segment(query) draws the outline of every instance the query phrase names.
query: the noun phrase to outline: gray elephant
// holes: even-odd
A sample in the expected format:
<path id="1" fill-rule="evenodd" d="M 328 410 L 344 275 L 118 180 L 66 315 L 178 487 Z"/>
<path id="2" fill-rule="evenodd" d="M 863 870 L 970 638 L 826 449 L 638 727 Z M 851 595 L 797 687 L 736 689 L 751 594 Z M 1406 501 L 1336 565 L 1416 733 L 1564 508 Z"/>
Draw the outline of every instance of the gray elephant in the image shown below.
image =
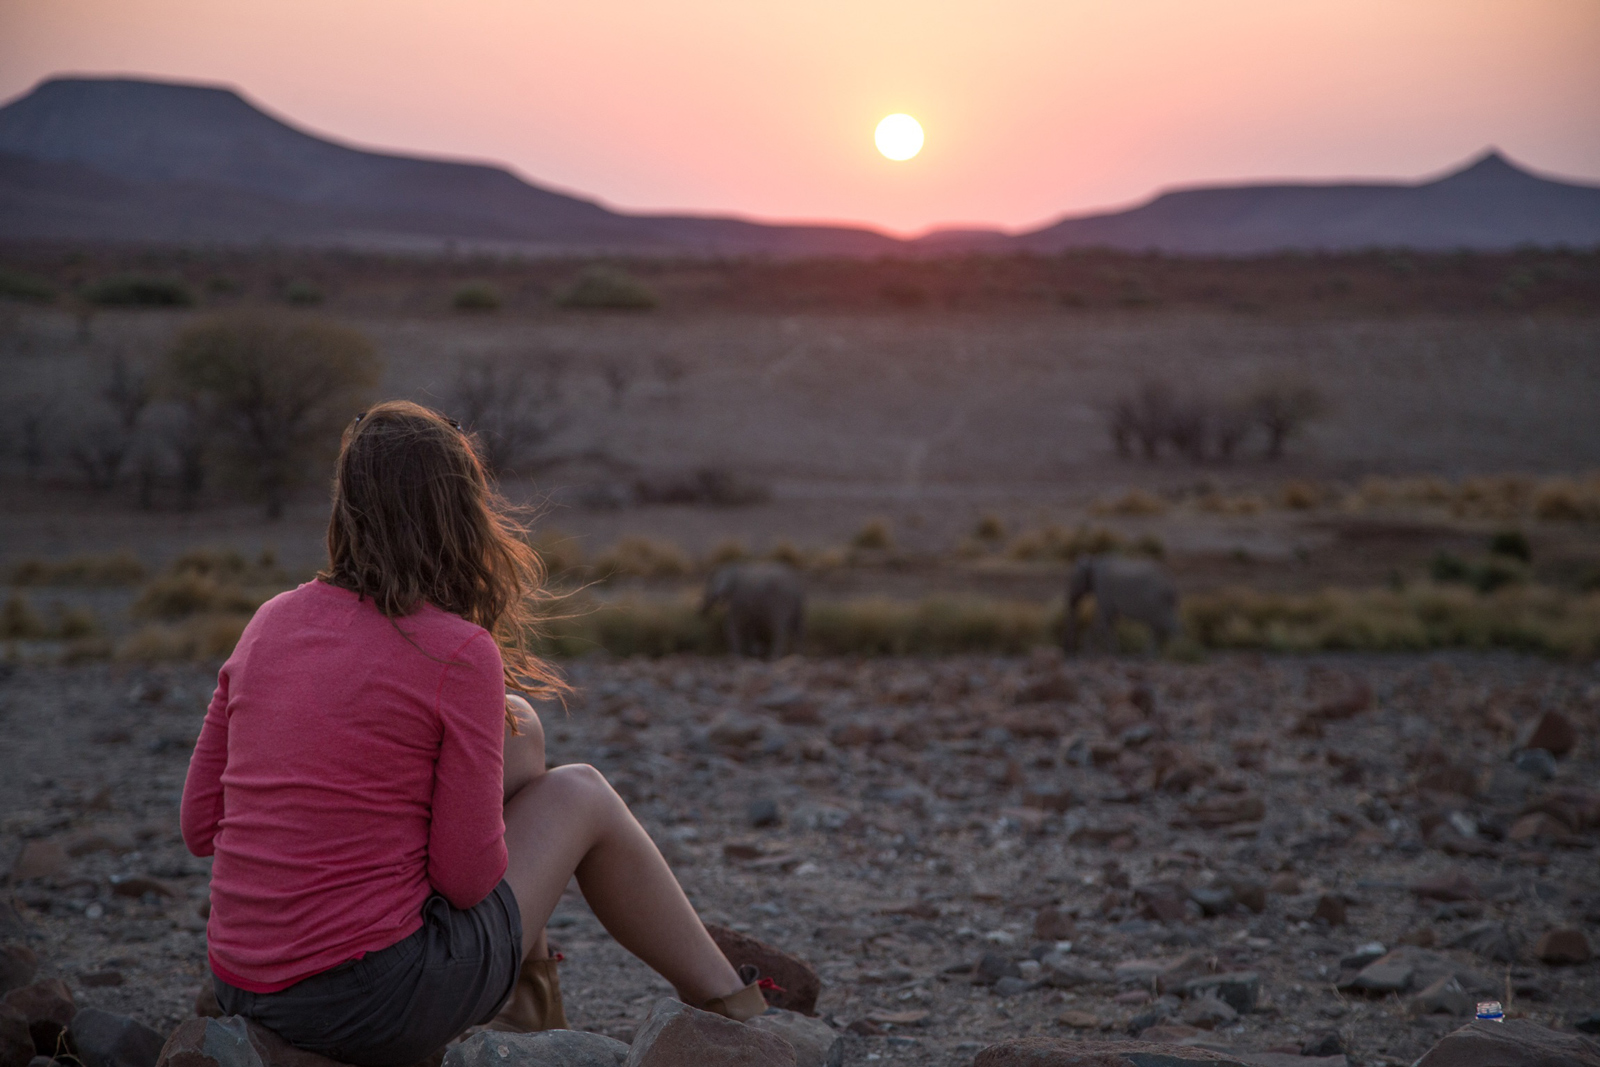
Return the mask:
<path id="1" fill-rule="evenodd" d="M 1110 640 L 1118 619 L 1126 618 L 1145 624 L 1152 632 L 1155 650 L 1159 651 L 1180 628 L 1177 612 L 1177 594 L 1171 578 L 1165 568 L 1152 560 L 1103 555 L 1080 558 L 1072 569 L 1068 588 L 1064 648 L 1071 654 L 1078 646 L 1077 607 L 1083 598 L 1091 594 L 1095 597 L 1096 611 L 1093 632 L 1103 641 Z"/>
<path id="2" fill-rule="evenodd" d="M 708 614 L 719 606 L 726 607 L 725 628 L 728 649 L 735 655 L 756 654 L 759 649 L 775 659 L 798 649 L 804 622 L 804 589 L 800 577 L 794 569 L 784 564 L 769 562 L 728 563 L 713 571 L 706 583 L 701 613 Z"/>

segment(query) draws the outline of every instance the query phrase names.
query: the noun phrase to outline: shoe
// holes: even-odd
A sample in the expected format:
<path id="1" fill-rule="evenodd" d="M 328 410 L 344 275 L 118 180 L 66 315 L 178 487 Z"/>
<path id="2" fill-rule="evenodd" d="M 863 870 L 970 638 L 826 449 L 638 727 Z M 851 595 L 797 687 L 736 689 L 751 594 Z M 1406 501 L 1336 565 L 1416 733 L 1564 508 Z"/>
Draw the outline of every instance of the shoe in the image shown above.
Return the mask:
<path id="1" fill-rule="evenodd" d="M 721 997 L 712 998 L 703 1005 L 703 1010 L 724 1016 L 738 1022 L 744 1022 L 767 1011 L 768 1007 L 763 990 L 777 988 L 771 979 L 760 978 L 754 965 L 747 964 L 739 969 L 739 978 L 749 984 L 737 992 Z"/>
<path id="2" fill-rule="evenodd" d="M 508 1001 L 488 1024 L 489 1029 L 508 1032 L 530 1032 L 568 1028 L 562 1001 L 557 964 L 564 958 L 559 954 L 549 958 L 524 960 Z"/>

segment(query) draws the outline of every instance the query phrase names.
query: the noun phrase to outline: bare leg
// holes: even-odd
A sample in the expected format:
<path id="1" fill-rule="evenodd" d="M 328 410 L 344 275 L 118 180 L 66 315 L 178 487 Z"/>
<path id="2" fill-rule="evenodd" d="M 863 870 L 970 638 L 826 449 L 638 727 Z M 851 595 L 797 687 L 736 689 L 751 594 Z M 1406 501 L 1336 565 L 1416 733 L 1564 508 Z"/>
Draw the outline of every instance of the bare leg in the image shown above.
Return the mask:
<path id="1" fill-rule="evenodd" d="M 710 937 L 654 843 L 601 774 L 588 765 L 564 765 L 537 776 L 516 792 L 506 805 L 506 842 L 510 856 L 507 877 L 524 918 L 524 956 L 535 948 L 526 931 L 542 930 L 574 872 L 588 903 L 607 931 L 624 947 L 669 981 L 683 1001 L 695 1006 L 738 991 L 745 985 Z"/>
<path id="2" fill-rule="evenodd" d="M 507 696 L 508 706 L 518 718 L 518 733 L 513 734 L 508 725 L 505 733 L 504 752 L 504 802 L 508 803 L 513 796 L 537 778 L 546 773 L 545 740 L 541 721 L 529 702 L 520 695 L 512 693 Z M 546 929 L 541 924 L 532 935 L 525 925 L 523 958 L 545 959 L 550 956 Z"/>

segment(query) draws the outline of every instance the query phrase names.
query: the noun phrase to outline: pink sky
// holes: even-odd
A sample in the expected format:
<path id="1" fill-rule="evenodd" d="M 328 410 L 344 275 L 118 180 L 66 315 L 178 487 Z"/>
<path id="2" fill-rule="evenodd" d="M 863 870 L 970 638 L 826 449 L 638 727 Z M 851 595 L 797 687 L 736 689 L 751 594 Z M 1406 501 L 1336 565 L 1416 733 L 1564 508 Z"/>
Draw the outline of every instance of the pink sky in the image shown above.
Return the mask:
<path id="1" fill-rule="evenodd" d="M 11 98 L 52 73 L 113 73 L 226 83 L 296 124 L 361 145 L 504 162 L 529 179 L 629 209 L 742 214 L 761 218 L 859 221 L 902 232 L 961 222 L 1027 227 L 1066 213 L 1127 204 L 1171 184 L 1285 178 L 1413 178 L 1435 173 L 1494 145 L 1534 169 L 1600 183 L 1600 3 L 1595 0 L 898 0 L 613 0 L 607 4 L 530 0 L 0 0 L 0 98 Z M 896 110 L 917 116 L 928 134 L 922 155 L 904 164 L 882 159 L 872 144 L 875 123 Z"/>

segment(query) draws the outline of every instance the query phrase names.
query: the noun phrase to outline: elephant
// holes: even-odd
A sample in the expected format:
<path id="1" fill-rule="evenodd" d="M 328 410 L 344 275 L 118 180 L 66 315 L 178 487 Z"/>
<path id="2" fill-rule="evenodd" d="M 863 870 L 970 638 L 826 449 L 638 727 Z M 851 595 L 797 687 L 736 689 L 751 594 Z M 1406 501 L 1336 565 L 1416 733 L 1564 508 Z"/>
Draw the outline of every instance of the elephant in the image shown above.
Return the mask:
<path id="1" fill-rule="evenodd" d="M 1068 653 L 1075 652 L 1078 644 L 1077 606 L 1084 597 L 1091 594 L 1095 597 L 1096 613 L 1092 630 L 1104 640 L 1110 636 L 1118 619 L 1126 618 L 1143 623 L 1151 629 L 1157 652 L 1181 629 L 1177 614 L 1177 594 L 1171 578 L 1165 568 L 1152 560 L 1100 555 L 1080 558 L 1072 569 L 1069 584 L 1063 645 Z"/>
<path id="2" fill-rule="evenodd" d="M 729 650 L 736 656 L 755 653 L 759 648 L 775 659 L 798 649 L 804 622 L 804 589 L 799 575 L 791 566 L 773 562 L 726 563 L 712 572 L 706 584 L 700 613 L 707 615 L 720 605 L 726 608 L 725 629 Z"/>

